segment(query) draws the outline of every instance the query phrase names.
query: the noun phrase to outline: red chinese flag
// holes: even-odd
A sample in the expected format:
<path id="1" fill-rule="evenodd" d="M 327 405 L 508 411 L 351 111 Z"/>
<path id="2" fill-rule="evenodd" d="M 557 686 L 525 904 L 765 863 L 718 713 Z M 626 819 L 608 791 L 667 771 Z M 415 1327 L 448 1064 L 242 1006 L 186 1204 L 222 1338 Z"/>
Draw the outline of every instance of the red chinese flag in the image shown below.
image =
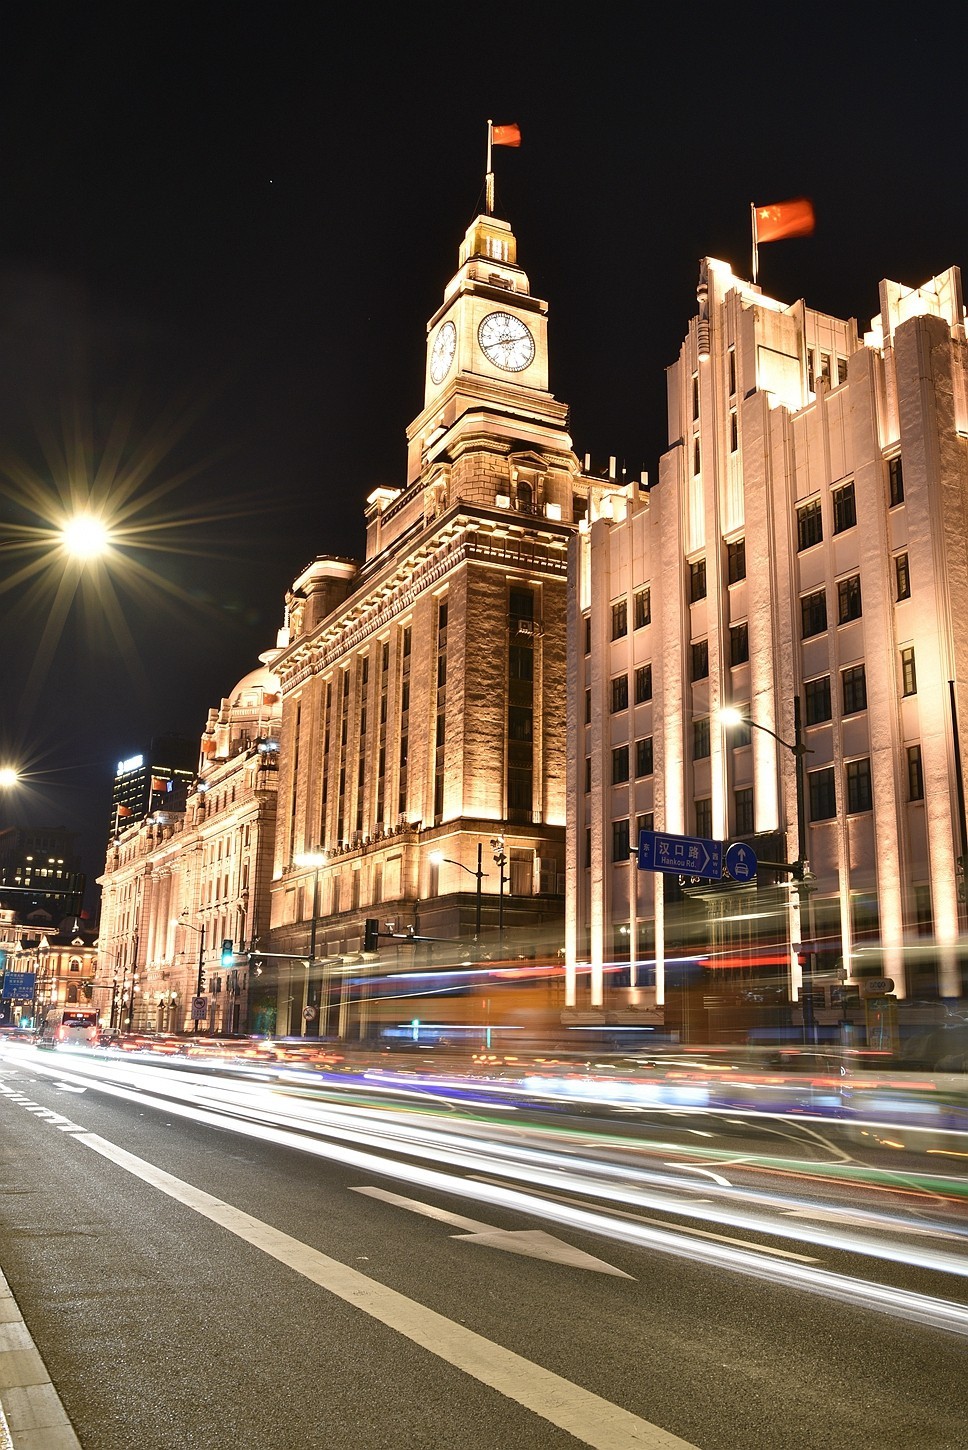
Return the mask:
<path id="1" fill-rule="evenodd" d="M 519 126 L 516 124 L 492 125 L 491 134 L 492 144 L 499 145 L 517 147 L 521 145 L 521 135 Z"/>
<path id="2" fill-rule="evenodd" d="M 118 816 L 128 816 L 132 814 L 132 809 L 128 806 L 120 803 L 117 808 L 117 812 Z"/>
<path id="3" fill-rule="evenodd" d="M 152 777 L 151 782 L 151 788 L 152 792 L 165 792 L 168 788 L 168 783 L 166 778 L 158 777 Z"/>
<path id="4" fill-rule="evenodd" d="M 808 199 L 800 198 L 766 206 L 755 209 L 757 243 L 762 243 L 811 234 L 815 227 L 815 218 L 812 204 Z"/>

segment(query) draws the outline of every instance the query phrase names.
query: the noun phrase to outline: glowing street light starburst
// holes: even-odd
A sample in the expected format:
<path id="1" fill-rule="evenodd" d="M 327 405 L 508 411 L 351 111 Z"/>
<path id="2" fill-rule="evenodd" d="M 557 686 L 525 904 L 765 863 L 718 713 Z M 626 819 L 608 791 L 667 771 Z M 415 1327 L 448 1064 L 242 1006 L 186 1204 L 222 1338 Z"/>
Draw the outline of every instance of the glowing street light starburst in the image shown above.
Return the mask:
<path id="1" fill-rule="evenodd" d="M 110 531 L 102 520 L 89 514 L 78 514 L 66 520 L 60 531 L 63 547 L 73 557 L 83 561 L 105 555 L 110 543 Z"/>

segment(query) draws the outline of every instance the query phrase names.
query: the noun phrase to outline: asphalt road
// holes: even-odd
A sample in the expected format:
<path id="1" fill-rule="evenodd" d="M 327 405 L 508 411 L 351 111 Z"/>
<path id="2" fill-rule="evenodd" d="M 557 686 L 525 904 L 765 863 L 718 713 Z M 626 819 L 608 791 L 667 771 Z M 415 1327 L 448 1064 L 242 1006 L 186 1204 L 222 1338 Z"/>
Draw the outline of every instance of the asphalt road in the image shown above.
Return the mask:
<path id="1" fill-rule="evenodd" d="M 330 1121 L 325 1137 L 345 1158 L 323 1157 L 300 1095 L 288 1101 L 291 1122 L 278 1128 L 269 1109 L 252 1111 L 239 1096 L 219 1111 L 216 1090 L 168 1100 L 144 1087 L 114 1096 L 72 1073 L 68 1056 L 12 1053 L 0 1059 L 0 1265 L 84 1450 L 325 1450 L 407 1447 L 548 1450 L 580 1444 L 674 1450 L 676 1439 L 703 1450 L 967 1450 L 968 1336 L 868 1306 L 860 1299 L 806 1290 L 794 1277 L 802 1269 L 964 1306 L 964 1277 L 819 1241 L 822 1220 L 802 1240 L 709 1218 L 722 1206 L 715 1180 L 633 1209 L 613 1202 L 615 1232 L 583 1227 L 577 1214 L 586 1199 L 575 1185 L 525 1182 L 522 1156 L 500 1169 L 512 1137 L 453 1113 L 420 1148 L 402 1135 L 422 1126 L 412 1103 L 357 1109 L 360 1130 Z M 959 1226 L 960 1204 L 938 1206 L 935 1231 L 910 1235 L 955 1257 L 965 1249 L 944 1231 Z M 590 1121 L 554 1148 L 566 1171 L 597 1135 Z M 620 1238 L 621 1222 L 656 1236 L 656 1243 Z M 839 1185 L 836 1202 L 847 1213 L 862 1201 Z M 566 1222 L 551 1221 L 554 1203 L 575 1210 Z M 455 1157 L 446 1138 L 459 1130 L 465 1146 Z M 363 1138 L 379 1113 L 379 1138 Z M 568 1261 L 569 1248 L 598 1262 Z"/>

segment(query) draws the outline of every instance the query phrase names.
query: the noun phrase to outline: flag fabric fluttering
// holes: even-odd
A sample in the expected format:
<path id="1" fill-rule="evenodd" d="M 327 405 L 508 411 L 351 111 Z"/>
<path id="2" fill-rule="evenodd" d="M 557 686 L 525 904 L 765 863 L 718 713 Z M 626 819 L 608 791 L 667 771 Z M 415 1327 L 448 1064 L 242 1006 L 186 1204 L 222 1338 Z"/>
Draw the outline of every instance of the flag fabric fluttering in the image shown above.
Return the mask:
<path id="1" fill-rule="evenodd" d="M 118 804 L 117 809 L 117 816 L 129 816 L 133 813 L 131 807 L 123 804 Z"/>
<path id="2" fill-rule="evenodd" d="M 521 136 L 519 124 L 513 124 L 491 125 L 491 139 L 493 144 L 514 147 L 521 146 Z"/>
<path id="3" fill-rule="evenodd" d="M 171 782 L 168 778 L 160 777 L 152 777 L 151 782 L 151 788 L 152 792 L 168 792 L 171 788 Z"/>
<path id="4" fill-rule="evenodd" d="M 754 208 L 756 242 L 763 243 L 811 234 L 815 227 L 815 217 L 812 204 L 808 199 L 799 198 L 779 203 Z"/>

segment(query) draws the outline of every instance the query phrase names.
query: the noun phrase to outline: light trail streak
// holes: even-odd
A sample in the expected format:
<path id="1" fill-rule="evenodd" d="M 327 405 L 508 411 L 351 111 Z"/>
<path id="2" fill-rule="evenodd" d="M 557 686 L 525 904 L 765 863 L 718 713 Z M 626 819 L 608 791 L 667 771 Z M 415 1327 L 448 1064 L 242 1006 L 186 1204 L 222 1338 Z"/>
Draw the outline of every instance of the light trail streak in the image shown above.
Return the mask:
<path id="1" fill-rule="evenodd" d="M 469 1198 L 587 1232 L 764 1280 L 775 1286 L 780 1284 L 968 1337 L 968 1309 L 966 1305 L 777 1258 L 765 1259 L 754 1252 L 710 1241 L 687 1240 L 676 1232 L 626 1220 L 622 1221 L 566 1203 L 553 1203 L 543 1198 L 488 1182 L 467 1182 L 434 1169 L 396 1162 L 373 1154 L 249 1120 L 232 1119 L 235 1130 L 250 1137 L 350 1165 L 359 1170 L 416 1184 L 435 1192 Z M 101 1091 L 195 1121 L 225 1128 L 226 1113 L 171 1099 L 156 1098 L 110 1081 L 98 1081 Z M 583 1183 L 584 1192 L 598 1192 L 597 1186 Z M 39 1065 L 41 1076 L 55 1076 Z M 62 1068 L 56 1075 L 68 1078 Z M 99 1080 L 93 1071 L 88 1080 Z M 0 1083 L 0 1091 L 11 1092 Z"/>
<path id="2" fill-rule="evenodd" d="M 437 1118 L 428 1126 L 423 1115 L 386 1113 L 378 1109 L 321 1104 L 313 1100 L 287 1098 L 283 1108 L 274 1092 L 249 1083 L 213 1083 L 193 1073 L 129 1063 L 111 1064 L 81 1062 L 78 1071 L 89 1080 L 98 1081 L 106 1092 L 130 1096 L 123 1082 L 135 1089 L 132 1100 L 189 1116 L 195 1112 L 214 1115 L 223 1127 L 227 1116 L 244 1133 L 257 1123 L 267 1130 L 324 1134 L 374 1150 L 400 1153 L 480 1174 L 500 1174 L 526 1184 L 674 1214 L 734 1228 L 968 1278 L 968 1259 L 953 1253 L 838 1231 L 828 1225 L 773 1217 L 776 1213 L 812 1207 L 806 1201 L 729 1187 L 720 1189 L 718 1204 L 690 1202 L 688 1184 L 673 1175 L 527 1144 L 542 1137 L 531 1127 L 524 1138 L 511 1124 L 478 1126 L 473 1133 L 465 1121 L 453 1127 Z M 889 1215 L 851 1208 L 850 1219 L 890 1233 L 895 1223 Z M 304 1149 L 342 1160 L 344 1149 L 331 1145 Z M 450 1192 L 471 1192 L 457 1179 L 450 1179 Z M 952 1227 L 950 1237 L 968 1239 L 968 1231 Z M 905 1217 L 903 1232 L 909 1233 L 912 1220 Z"/>

